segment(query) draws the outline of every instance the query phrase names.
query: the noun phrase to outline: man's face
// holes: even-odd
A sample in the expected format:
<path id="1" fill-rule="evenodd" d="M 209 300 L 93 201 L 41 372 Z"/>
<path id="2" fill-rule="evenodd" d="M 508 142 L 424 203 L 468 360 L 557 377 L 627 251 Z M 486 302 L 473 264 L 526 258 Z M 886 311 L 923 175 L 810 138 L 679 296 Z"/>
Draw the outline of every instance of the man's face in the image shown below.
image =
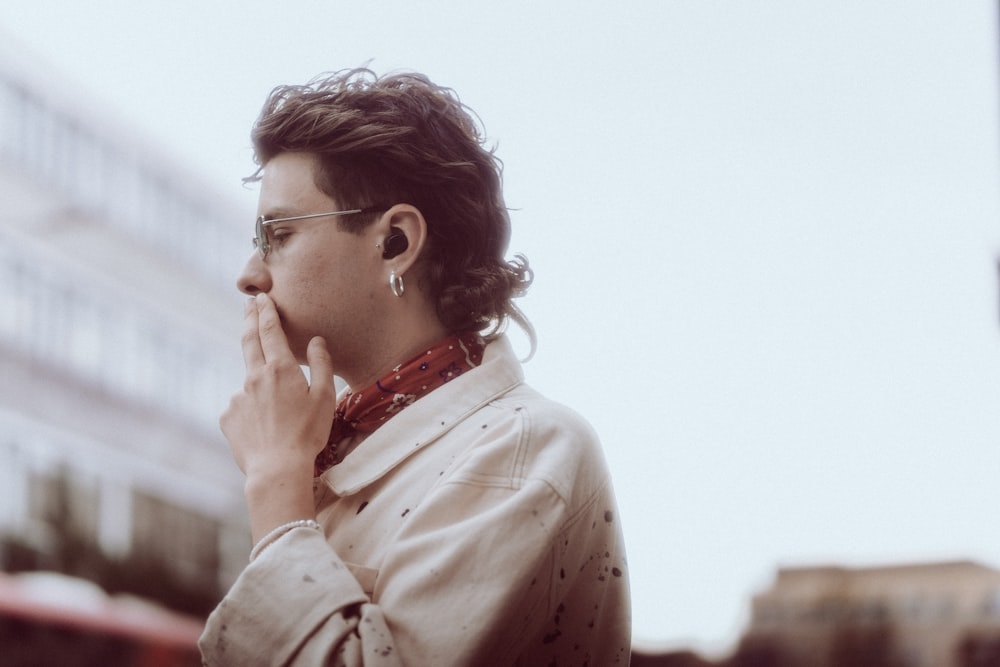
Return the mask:
<path id="1" fill-rule="evenodd" d="M 254 252 L 238 280 L 238 287 L 247 294 L 268 293 L 275 303 L 292 351 L 299 362 L 304 363 L 307 344 L 314 335 L 325 337 L 337 370 L 340 359 L 355 360 L 364 353 L 363 343 L 377 319 L 376 312 L 375 286 L 380 283 L 380 264 L 373 225 L 359 235 L 341 230 L 336 217 L 322 217 L 274 224 L 268 227 L 271 246 L 265 259 Z M 270 219 L 341 210 L 339 204 L 316 187 L 314 177 L 318 163 L 314 155 L 300 153 L 282 153 L 271 159 L 263 170 L 257 215 Z"/>

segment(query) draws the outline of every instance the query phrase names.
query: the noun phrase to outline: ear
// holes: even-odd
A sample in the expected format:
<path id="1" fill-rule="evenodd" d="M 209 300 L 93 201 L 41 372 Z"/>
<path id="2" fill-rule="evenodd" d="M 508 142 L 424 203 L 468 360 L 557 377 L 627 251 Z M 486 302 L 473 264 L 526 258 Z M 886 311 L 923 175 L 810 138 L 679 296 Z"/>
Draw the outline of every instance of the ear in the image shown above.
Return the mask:
<path id="1" fill-rule="evenodd" d="M 408 204 L 397 204 L 388 210 L 381 218 L 377 224 L 378 243 L 388 270 L 392 270 L 401 276 L 415 264 L 425 246 L 428 237 L 426 221 L 418 208 Z"/>

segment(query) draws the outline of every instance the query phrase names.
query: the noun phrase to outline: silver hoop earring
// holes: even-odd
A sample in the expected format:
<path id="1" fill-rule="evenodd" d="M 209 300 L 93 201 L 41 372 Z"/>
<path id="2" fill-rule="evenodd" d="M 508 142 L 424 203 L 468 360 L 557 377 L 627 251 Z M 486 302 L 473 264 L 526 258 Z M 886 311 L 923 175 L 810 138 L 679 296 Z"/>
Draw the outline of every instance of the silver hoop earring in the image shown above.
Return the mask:
<path id="1" fill-rule="evenodd" d="M 396 297 L 402 297 L 404 293 L 405 289 L 402 275 L 397 275 L 394 270 L 390 272 L 389 281 L 389 285 L 392 292 Z"/>

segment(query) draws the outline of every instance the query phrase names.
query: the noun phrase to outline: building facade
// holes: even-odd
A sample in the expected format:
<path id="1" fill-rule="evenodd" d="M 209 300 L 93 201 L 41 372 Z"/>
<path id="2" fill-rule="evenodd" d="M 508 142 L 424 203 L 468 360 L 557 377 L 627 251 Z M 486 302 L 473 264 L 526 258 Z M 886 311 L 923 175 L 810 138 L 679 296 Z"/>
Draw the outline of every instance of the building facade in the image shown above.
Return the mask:
<path id="1" fill-rule="evenodd" d="M 226 587 L 245 563 L 249 540 L 242 498 L 242 480 L 218 428 L 218 415 L 243 378 L 239 342 L 242 300 L 234 288 L 235 275 L 250 246 L 245 241 L 253 216 L 148 141 L 18 50 L 0 50 L 0 286 L 0 513 L 0 566 L 4 569 L 49 569 L 111 580 L 129 570 L 134 583 L 200 592 L 206 599 Z"/>
<path id="2" fill-rule="evenodd" d="M 992 651 L 995 638 L 1000 636 L 1000 570 L 972 562 L 962 561 L 861 568 L 823 567 L 780 569 L 772 587 L 753 598 L 750 626 L 743 638 L 743 646 L 768 646 L 780 653 L 782 664 L 811 665 L 873 665 L 917 667 L 960 667 L 977 664 L 974 653 L 989 648 L 992 662 L 999 657 Z"/>

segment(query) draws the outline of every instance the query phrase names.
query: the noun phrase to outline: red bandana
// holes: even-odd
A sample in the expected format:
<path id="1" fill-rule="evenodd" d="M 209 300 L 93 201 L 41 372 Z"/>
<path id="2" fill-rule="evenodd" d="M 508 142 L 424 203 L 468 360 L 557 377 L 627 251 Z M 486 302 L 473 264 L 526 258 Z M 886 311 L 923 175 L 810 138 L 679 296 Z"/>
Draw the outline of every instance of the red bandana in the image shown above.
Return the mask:
<path id="1" fill-rule="evenodd" d="M 336 447 L 344 439 L 357 433 L 370 434 L 394 415 L 420 398 L 472 368 L 480 366 L 486 342 L 476 333 L 462 333 L 448 337 L 410 360 L 394 368 L 392 372 L 358 393 L 348 391 L 338 403 L 330 435 L 326 446 L 315 459 L 315 475 L 318 476 L 341 460 Z"/>

